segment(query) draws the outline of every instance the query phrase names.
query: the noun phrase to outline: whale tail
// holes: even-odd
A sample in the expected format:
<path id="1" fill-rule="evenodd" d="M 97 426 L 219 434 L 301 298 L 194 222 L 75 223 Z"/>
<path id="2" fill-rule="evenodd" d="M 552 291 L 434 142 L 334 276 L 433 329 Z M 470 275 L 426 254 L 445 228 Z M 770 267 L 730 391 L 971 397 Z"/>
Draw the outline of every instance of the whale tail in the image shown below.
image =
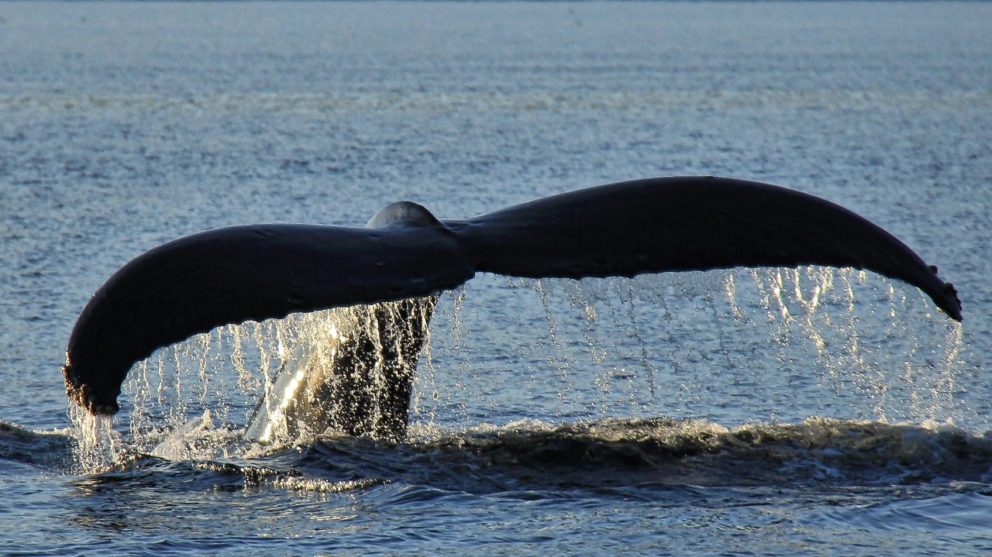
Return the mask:
<path id="1" fill-rule="evenodd" d="M 598 277 L 739 267 L 819 265 L 869 270 L 919 287 L 951 318 L 961 321 L 961 305 L 953 286 L 945 282 L 908 247 L 880 227 L 839 206 L 819 198 L 777 186 L 723 178 L 681 177 L 640 180 L 596 187 L 544 198 L 465 220 L 440 221 L 418 204 L 402 202 L 385 207 L 365 228 L 289 225 L 263 225 L 226 228 L 186 237 L 152 249 L 123 266 L 93 296 L 78 319 L 69 340 L 64 371 L 69 398 L 94 413 L 111 414 L 118 410 L 117 397 L 130 367 L 157 349 L 222 325 L 285 316 L 292 312 L 413 299 L 406 311 L 420 316 L 424 329 L 410 332 L 402 350 L 413 353 L 406 364 L 391 371 L 400 384 L 387 405 L 397 420 L 376 422 L 357 410 L 364 402 L 333 406 L 348 397 L 349 387 L 309 390 L 316 394 L 293 410 L 356 434 L 402 431 L 402 427 L 381 424 L 405 422 L 409 380 L 438 292 L 456 287 L 480 272 L 527 277 Z M 351 356 L 340 359 L 331 367 L 356 369 L 370 353 L 359 336 L 354 338 Z M 388 330 L 398 326 L 393 317 L 369 315 Z"/>

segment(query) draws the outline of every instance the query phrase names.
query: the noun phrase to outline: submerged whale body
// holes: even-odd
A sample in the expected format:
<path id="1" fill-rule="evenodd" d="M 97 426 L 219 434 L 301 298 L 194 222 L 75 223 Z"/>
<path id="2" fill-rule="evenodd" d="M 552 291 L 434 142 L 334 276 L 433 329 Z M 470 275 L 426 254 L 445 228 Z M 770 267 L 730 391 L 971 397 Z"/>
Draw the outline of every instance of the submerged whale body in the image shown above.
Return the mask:
<path id="1" fill-rule="evenodd" d="M 551 277 L 574 278 L 741 267 L 818 265 L 864 269 L 920 287 L 949 317 L 961 321 L 961 305 L 952 284 L 946 283 L 907 246 L 877 225 L 829 201 L 777 186 L 725 178 L 675 177 L 623 182 L 547 197 L 466 220 L 439 220 L 423 207 L 412 202 L 391 203 L 362 228 L 296 225 L 255 225 L 218 229 L 175 240 L 144 253 L 117 271 L 94 295 L 80 315 L 70 336 L 64 373 L 69 398 L 94 414 L 114 414 L 118 409 L 117 398 L 130 367 L 157 349 L 222 325 L 283 317 L 289 313 L 373 303 L 362 324 L 341 335 L 330 354 L 299 360 L 294 393 L 284 392 L 284 405 L 257 413 L 250 428 L 262 436 L 260 422 L 280 416 L 287 422 L 298 420 L 357 434 L 397 437 L 405 431 L 412 378 L 438 293 L 458 286 L 480 272 L 535 278 Z M 361 395 L 373 372 L 385 375 L 387 388 Z"/>

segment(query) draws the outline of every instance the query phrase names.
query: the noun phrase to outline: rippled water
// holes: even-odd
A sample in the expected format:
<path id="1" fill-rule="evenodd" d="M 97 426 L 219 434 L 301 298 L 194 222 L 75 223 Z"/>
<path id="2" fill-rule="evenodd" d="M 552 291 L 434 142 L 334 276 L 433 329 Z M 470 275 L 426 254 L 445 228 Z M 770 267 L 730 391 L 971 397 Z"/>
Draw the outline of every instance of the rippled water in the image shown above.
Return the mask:
<path id="1" fill-rule="evenodd" d="M 363 554 L 708 554 L 983 555 L 992 550 L 990 381 L 992 118 L 992 9 L 985 3 L 181 3 L 84 3 L 0 3 L 0 379 L 0 553 Z M 69 330 L 88 297 L 118 266 L 157 243 L 208 228 L 259 221 L 361 225 L 381 206 L 398 199 L 418 200 L 442 218 L 461 218 L 557 192 L 640 176 L 723 174 L 785 185 L 845 204 L 896 234 L 958 287 L 964 306 L 965 324 L 957 328 L 915 290 L 870 274 L 812 268 L 679 274 L 626 280 L 528 281 L 482 276 L 441 298 L 415 386 L 410 436 L 401 443 L 327 435 L 261 446 L 240 437 L 255 405 L 280 363 L 329 312 L 222 329 L 161 351 L 133 369 L 114 424 L 84 420 L 67 408 L 60 371 Z"/>

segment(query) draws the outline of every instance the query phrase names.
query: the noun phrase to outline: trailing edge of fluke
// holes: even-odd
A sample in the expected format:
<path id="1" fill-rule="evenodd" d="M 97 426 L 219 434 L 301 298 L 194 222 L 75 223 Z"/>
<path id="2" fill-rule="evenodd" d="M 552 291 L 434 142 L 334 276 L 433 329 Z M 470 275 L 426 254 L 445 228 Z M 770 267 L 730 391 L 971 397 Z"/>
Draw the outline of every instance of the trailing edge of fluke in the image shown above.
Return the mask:
<path id="1" fill-rule="evenodd" d="M 113 274 L 85 306 L 70 336 L 64 373 L 69 398 L 93 413 L 112 414 L 118 410 L 117 396 L 130 367 L 157 349 L 225 324 L 284 317 L 291 313 L 425 296 L 456 287 L 481 272 L 527 277 L 599 277 L 718 268 L 817 265 L 866 269 L 919 287 L 951 318 L 961 321 L 961 304 L 952 285 L 941 280 L 911 249 L 883 229 L 848 210 L 817 197 L 773 185 L 715 177 L 668 177 L 624 182 L 555 195 L 468 219 L 440 221 L 417 203 L 392 203 L 377 214 L 365 228 L 295 225 L 251 225 L 212 230 L 169 242 L 138 256 Z"/>

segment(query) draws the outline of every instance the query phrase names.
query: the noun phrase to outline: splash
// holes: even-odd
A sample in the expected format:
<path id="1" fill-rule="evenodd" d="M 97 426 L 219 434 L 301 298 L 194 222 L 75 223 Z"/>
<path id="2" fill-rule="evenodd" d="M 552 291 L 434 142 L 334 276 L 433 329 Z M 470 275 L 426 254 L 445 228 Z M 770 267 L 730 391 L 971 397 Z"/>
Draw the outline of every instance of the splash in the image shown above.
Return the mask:
<path id="1" fill-rule="evenodd" d="M 74 459 L 78 471 L 84 473 L 102 470 L 107 468 L 119 460 L 124 453 L 125 445 L 120 434 L 113 429 L 112 418 L 108 416 L 91 414 L 73 404 L 69 404 L 68 413 L 75 434 Z"/>
<path id="2" fill-rule="evenodd" d="M 301 390 L 306 387 L 308 369 L 315 358 L 333 361 L 345 337 L 339 332 L 335 319 L 326 319 L 322 325 L 318 323 L 315 328 L 316 334 L 306 342 L 299 343 L 290 356 L 281 363 L 279 372 L 274 380 L 266 376 L 264 394 L 250 420 L 245 432 L 245 436 L 264 444 L 270 443 L 278 438 L 285 439 L 290 438 L 293 425 L 289 420 L 293 405 Z M 315 352 L 316 346 L 324 346 L 323 350 Z"/>

